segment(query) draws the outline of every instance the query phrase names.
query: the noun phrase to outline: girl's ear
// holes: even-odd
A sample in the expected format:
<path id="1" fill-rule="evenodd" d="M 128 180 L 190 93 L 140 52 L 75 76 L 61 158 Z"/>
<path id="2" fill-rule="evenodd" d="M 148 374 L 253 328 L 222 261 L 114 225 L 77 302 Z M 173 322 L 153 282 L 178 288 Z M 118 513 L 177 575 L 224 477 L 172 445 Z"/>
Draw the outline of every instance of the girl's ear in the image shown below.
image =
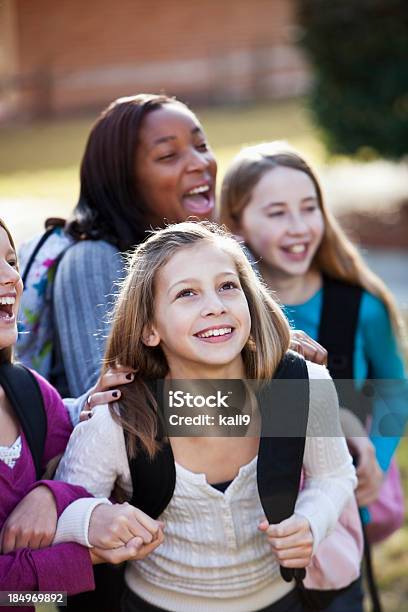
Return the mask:
<path id="1" fill-rule="evenodd" d="M 154 326 L 150 325 L 149 326 L 145 326 L 142 335 L 142 341 L 146 346 L 150 347 L 154 347 L 159 345 L 160 341 L 160 336 Z"/>

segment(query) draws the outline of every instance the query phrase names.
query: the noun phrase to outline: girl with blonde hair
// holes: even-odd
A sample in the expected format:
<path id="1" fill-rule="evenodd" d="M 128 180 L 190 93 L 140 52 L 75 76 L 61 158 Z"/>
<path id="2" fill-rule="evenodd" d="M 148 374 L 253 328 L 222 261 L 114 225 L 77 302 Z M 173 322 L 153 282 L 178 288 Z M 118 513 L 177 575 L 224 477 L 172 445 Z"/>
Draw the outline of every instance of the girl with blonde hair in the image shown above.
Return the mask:
<path id="1" fill-rule="evenodd" d="M 339 298 L 334 307 L 341 309 L 337 334 L 347 334 L 351 316 L 356 316 L 356 326 L 351 348 L 352 356 L 331 354 L 329 347 L 329 370 L 339 378 L 354 380 L 351 387 L 360 391 L 367 378 L 392 380 L 394 389 L 386 399 L 386 412 L 383 401 L 374 401 L 371 428 L 371 443 L 356 418 L 347 411 L 343 411 L 343 424 L 350 446 L 359 459 L 357 498 L 360 506 L 365 506 L 376 499 L 401 434 L 407 415 L 406 386 L 403 398 L 395 389 L 402 391 L 401 382 L 406 378 L 402 354 L 404 332 L 401 319 L 392 296 L 380 278 L 371 271 L 326 206 L 317 175 L 305 159 L 285 142 L 272 142 L 244 148 L 231 163 L 223 182 L 221 200 L 221 220 L 233 231 L 240 235 L 255 257 L 260 274 L 285 307 L 285 312 L 295 327 L 303 330 L 324 345 L 323 334 L 327 327 L 326 295 L 330 290 Z M 352 608 L 349 600 L 341 609 L 361 610 L 361 601 Z M 356 315 L 350 306 L 358 293 Z M 340 381 L 339 392 L 347 386 Z M 363 511 L 364 520 L 369 521 L 368 513 Z"/>
<path id="2" fill-rule="evenodd" d="M 309 380 L 324 378 L 327 386 L 310 385 L 309 428 L 314 426 L 326 407 L 325 417 L 331 425 L 331 437 L 313 436 L 306 438 L 304 458 L 305 485 L 298 495 L 294 515 L 276 526 L 265 521 L 257 489 L 256 466 L 260 434 L 254 393 L 244 393 L 242 412 L 251 417 L 245 437 L 223 430 L 210 434 L 211 426 L 204 425 L 200 435 L 187 426 L 178 436 L 174 426 L 167 437 L 157 438 L 163 425 L 161 408 L 167 389 L 178 381 L 184 389 L 199 391 L 206 380 L 212 385 L 249 379 L 263 384 L 273 378 L 289 347 L 289 326 L 278 304 L 259 280 L 238 243 L 219 227 L 206 223 L 185 222 L 157 231 L 134 250 L 116 305 L 105 357 L 106 369 L 119 363 L 136 371 L 135 380 L 122 389 L 122 398 L 115 407 L 99 407 L 90 419 L 76 427 L 56 476 L 71 483 L 80 482 L 96 496 L 108 496 L 117 484 L 126 499 L 132 499 L 138 486 L 162 495 L 161 483 L 143 483 L 143 469 L 135 483 L 128 463 L 142 456 L 149 462 L 163 452 L 173 453 L 176 476 L 174 491 L 165 510 L 158 517 L 165 523 L 165 541 L 143 561 L 128 564 L 125 575 L 127 586 L 122 604 L 123 611 L 166 610 L 280 611 L 293 612 L 303 610 L 297 591 L 279 576 L 279 564 L 289 568 L 307 566 L 317 545 L 334 526 L 342 509 L 351 496 L 355 482 L 354 469 L 339 425 L 337 397 L 325 367 L 306 362 Z M 163 388 L 155 383 L 163 380 Z"/>

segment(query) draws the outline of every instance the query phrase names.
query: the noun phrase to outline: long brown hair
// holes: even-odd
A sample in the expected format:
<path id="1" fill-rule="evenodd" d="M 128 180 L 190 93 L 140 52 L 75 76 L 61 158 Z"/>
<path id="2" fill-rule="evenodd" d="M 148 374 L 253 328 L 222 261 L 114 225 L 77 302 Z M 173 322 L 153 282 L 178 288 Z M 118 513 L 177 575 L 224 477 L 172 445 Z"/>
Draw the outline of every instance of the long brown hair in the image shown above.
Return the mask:
<path id="1" fill-rule="evenodd" d="M 304 158 L 286 142 L 275 141 L 244 148 L 234 159 L 226 173 L 221 190 L 221 221 L 233 231 L 238 231 L 239 224 L 244 208 L 248 205 L 254 188 L 265 173 L 277 167 L 291 168 L 305 173 L 313 183 L 324 222 L 324 230 L 323 237 L 312 263 L 318 270 L 330 277 L 359 286 L 376 296 L 384 303 L 388 311 L 394 331 L 402 346 L 405 332 L 402 319 L 392 295 L 383 282 L 366 264 L 357 249 L 346 235 L 333 215 L 326 206 L 320 184 L 316 173 Z"/>
<path id="2" fill-rule="evenodd" d="M 205 241 L 226 252 L 234 261 L 241 284 L 248 303 L 251 319 L 250 337 L 242 352 L 246 378 L 262 381 L 272 378 L 278 365 L 289 346 L 289 327 L 285 316 L 267 289 L 257 277 L 240 246 L 223 228 L 209 222 L 185 222 L 171 225 L 154 233 L 143 243 L 136 248 L 128 263 L 128 274 L 122 285 L 113 314 L 113 322 L 107 345 L 105 357 L 105 370 L 118 363 L 136 370 L 137 374 L 134 382 L 122 388 L 121 415 L 117 415 L 112 407 L 111 412 L 128 433 L 128 451 L 131 457 L 135 455 L 140 444 L 152 456 L 158 448 L 156 440 L 158 422 L 156 414 L 157 406 L 147 384 L 149 380 L 163 379 L 168 372 L 168 364 L 160 346 L 153 349 L 141 342 L 144 330 L 154 323 L 155 280 L 157 273 L 179 249 L 190 249 L 200 241 Z"/>
<path id="3" fill-rule="evenodd" d="M 13 358 L 13 347 L 11 346 L 0 349 L 0 363 L 7 363 L 12 362 Z M 10 243 L 14 251 L 17 253 L 13 239 L 10 231 L 3 220 L 0 217 L 0 227 L 4 229 L 8 237 Z"/>

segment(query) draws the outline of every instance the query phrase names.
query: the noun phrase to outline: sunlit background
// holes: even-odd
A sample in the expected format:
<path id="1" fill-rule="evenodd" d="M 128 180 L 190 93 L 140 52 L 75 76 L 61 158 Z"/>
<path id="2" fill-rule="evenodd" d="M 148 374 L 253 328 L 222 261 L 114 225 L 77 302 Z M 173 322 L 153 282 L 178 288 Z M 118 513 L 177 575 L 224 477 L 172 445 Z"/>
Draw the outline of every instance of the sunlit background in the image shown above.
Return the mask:
<path id="1" fill-rule="evenodd" d="M 58 0 L 1 0 L 0 5 L 0 211 L 19 243 L 41 231 L 47 216 L 68 216 L 78 197 L 79 164 L 90 127 L 101 110 L 115 97 L 143 92 L 163 92 L 180 97 L 197 112 L 219 161 L 219 186 L 227 164 L 242 145 L 262 140 L 285 139 L 304 152 L 320 171 L 328 203 L 355 240 L 372 267 L 385 279 L 404 311 L 408 313 L 408 72 L 405 65 L 408 46 L 408 12 L 404 0 L 181 0 Z M 376 550 L 375 558 L 387 612 L 408 610 L 408 526 Z M 398 452 L 406 485 L 408 478 L 408 447 L 405 441 Z"/>

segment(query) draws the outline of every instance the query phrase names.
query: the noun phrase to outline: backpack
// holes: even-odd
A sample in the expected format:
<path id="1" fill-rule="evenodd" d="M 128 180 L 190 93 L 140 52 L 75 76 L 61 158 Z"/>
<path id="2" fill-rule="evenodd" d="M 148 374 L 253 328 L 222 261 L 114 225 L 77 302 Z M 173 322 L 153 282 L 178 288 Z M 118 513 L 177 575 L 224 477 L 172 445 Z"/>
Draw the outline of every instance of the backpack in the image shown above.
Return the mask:
<path id="1" fill-rule="evenodd" d="M 372 408 L 372 394 L 356 390 L 353 378 L 354 344 L 359 312 L 363 291 L 361 287 L 353 286 L 325 277 L 323 287 L 323 301 L 318 340 L 328 350 L 328 369 L 337 387 L 340 403 L 353 411 L 366 426 L 371 416 Z M 404 497 L 399 472 L 395 458 L 393 458 L 379 493 L 378 499 L 369 506 L 371 521 L 366 527 L 367 537 L 370 542 L 374 543 L 382 541 L 402 526 L 404 518 Z M 337 383 L 341 378 L 341 383 Z"/>
<path id="2" fill-rule="evenodd" d="M 257 465 L 257 482 L 261 503 L 269 523 L 279 523 L 293 514 L 301 482 L 304 451 L 309 409 L 309 381 L 306 363 L 302 357 L 289 351 L 282 361 L 272 381 L 266 385 L 257 395 L 262 421 L 262 426 Z M 159 418 L 158 440 L 161 446 L 152 461 L 144 451 L 140 450 L 137 456 L 129 460 L 129 464 L 133 488 L 132 498 L 129 503 L 139 508 L 153 518 L 158 518 L 168 505 L 174 493 L 176 478 L 174 458 L 170 443 L 162 441 L 166 434 Z M 320 579 L 325 572 L 322 562 L 318 569 L 314 568 L 314 575 L 309 578 L 307 588 L 304 580 L 307 575 L 305 569 L 279 568 L 284 581 L 295 580 L 305 609 L 312 611 L 325 609 L 335 598 L 338 594 L 350 586 L 350 582 L 343 588 L 328 586 L 328 579 L 323 585 L 324 579 L 315 589 L 317 573 Z M 360 557 L 354 560 L 354 565 L 357 569 L 357 575 L 352 577 L 353 582 L 359 575 Z M 275 384 L 279 380 L 291 379 L 291 385 Z M 287 437 L 288 423 L 290 423 L 291 437 Z M 156 390 L 155 394 L 160 408 L 160 396 Z M 269 410 L 272 400 L 274 404 L 274 411 Z"/>
<path id="3" fill-rule="evenodd" d="M 25 367 L 19 364 L 5 363 L 0 365 L 0 383 L 17 416 L 24 433 L 31 452 L 36 473 L 36 480 L 41 480 L 42 472 L 41 466 L 47 431 L 47 421 L 43 398 L 39 385 L 33 374 Z"/>
<path id="4" fill-rule="evenodd" d="M 359 312 L 363 291 L 361 287 L 324 277 L 323 286 L 323 299 L 318 340 L 328 351 L 328 368 L 337 387 L 340 403 L 353 411 L 365 425 L 370 417 L 372 409 L 371 394 L 355 389 L 353 364 L 354 358 L 354 348 Z M 380 611 L 381 607 L 372 564 L 370 545 L 386 538 L 402 526 L 404 518 L 404 498 L 396 460 L 393 458 L 376 501 L 368 506 L 372 522 L 363 526 L 364 536 L 364 555 L 369 589 L 373 610 Z"/>
<path id="5" fill-rule="evenodd" d="M 61 219 L 49 219 L 46 225 L 46 231 L 39 237 L 35 237 L 21 248 L 19 255 L 24 290 L 22 295 L 19 314 L 19 334 L 16 349 L 17 358 L 25 365 L 37 371 L 48 380 L 52 382 L 52 370 L 54 363 L 55 342 L 53 324 L 53 290 L 56 271 L 63 256 L 69 247 L 73 244 L 73 240 L 64 233 L 63 226 L 65 222 Z"/>

